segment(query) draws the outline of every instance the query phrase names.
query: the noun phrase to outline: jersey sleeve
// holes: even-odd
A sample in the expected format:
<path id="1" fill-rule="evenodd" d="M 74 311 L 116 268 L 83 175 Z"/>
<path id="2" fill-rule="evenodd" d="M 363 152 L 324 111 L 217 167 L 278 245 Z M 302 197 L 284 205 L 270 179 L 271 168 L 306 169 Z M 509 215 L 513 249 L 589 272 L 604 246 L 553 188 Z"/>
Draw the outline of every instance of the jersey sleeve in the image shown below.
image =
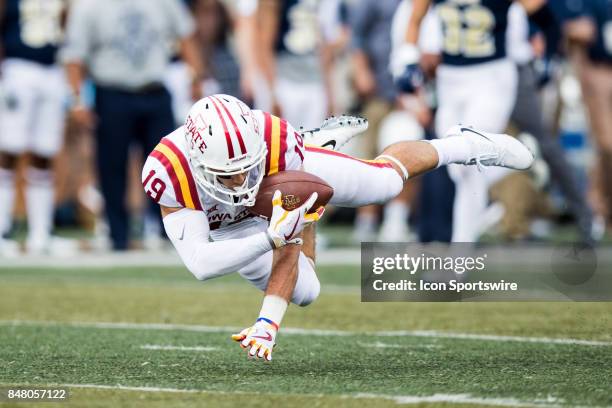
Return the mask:
<path id="1" fill-rule="evenodd" d="M 285 120 L 263 111 L 263 131 L 268 151 L 266 159 L 266 166 L 265 170 L 267 177 L 280 171 L 289 170 L 301 170 L 304 159 L 304 144 L 301 134 L 294 129 L 295 128 Z"/>
<path id="2" fill-rule="evenodd" d="M 195 183 L 190 169 L 186 159 L 180 150 L 168 139 L 164 138 L 155 148 L 148 157 L 143 168 L 142 175 L 142 182 L 145 192 L 152 200 L 161 205 L 173 208 L 181 207 L 201 211 L 202 209 Z"/>

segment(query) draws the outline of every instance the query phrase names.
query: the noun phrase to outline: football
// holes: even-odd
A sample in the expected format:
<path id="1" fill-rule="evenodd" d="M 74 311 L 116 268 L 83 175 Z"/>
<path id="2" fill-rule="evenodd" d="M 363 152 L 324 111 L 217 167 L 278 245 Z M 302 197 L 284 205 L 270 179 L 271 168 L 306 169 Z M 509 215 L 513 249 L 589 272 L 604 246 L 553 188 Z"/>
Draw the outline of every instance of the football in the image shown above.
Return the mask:
<path id="1" fill-rule="evenodd" d="M 313 212 L 321 206 L 325 206 L 333 196 L 333 188 L 320 178 L 307 172 L 290 170 L 277 173 L 271 176 L 265 177 L 260 186 L 256 199 L 255 205 L 248 208 L 252 213 L 269 218 L 272 212 L 272 198 L 275 191 L 280 189 L 282 196 L 283 208 L 287 210 L 292 210 L 303 204 L 314 192 L 318 192 L 318 197 L 310 211 Z"/>

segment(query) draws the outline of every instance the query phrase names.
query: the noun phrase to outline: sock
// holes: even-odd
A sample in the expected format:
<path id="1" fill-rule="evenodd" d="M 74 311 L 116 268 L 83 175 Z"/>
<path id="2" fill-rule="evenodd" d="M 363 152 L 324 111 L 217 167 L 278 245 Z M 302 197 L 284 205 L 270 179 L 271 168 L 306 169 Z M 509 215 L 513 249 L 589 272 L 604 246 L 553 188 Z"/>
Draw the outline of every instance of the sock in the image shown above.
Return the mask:
<path id="1" fill-rule="evenodd" d="M 286 311 L 288 306 L 288 302 L 284 299 L 278 296 L 274 295 L 266 295 L 264 298 L 261 310 L 259 316 L 260 319 L 263 318 L 270 320 L 278 326 L 280 326 L 283 317 Z"/>
<path id="2" fill-rule="evenodd" d="M 27 183 L 26 192 L 26 206 L 28 222 L 28 239 L 37 240 L 45 240 L 50 236 L 52 227 L 54 203 L 53 175 L 51 170 L 46 170 L 30 167 L 27 171 L 26 179 Z"/>
<path id="3" fill-rule="evenodd" d="M 463 163 L 470 159 L 472 153 L 470 144 L 467 138 L 459 136 L 451 136 L 443 139 L 438 139 L 426 141 L 429 143 L 436 149 L 439 159 L 437 166 L 438 167 L 454 163 Z"/>
<path id="4" fill-rule="evenodd" d="M 11 169 L 0 168 L 0 238 L 10 230 L 12 222 L 12 214 L 14 205 L 15 191 L 15 185 L 14 181 L 15 177 L 15 172 Z"/>
<path id="5" fill-rule="evenodd" d="M 373 231 L 376 229 L 377 219 L 378 218 L 376 214 L 368 212 L 358 212 L 355 221 L 355 228 L 359 229 L 363 229 L 369 231 Z"/>

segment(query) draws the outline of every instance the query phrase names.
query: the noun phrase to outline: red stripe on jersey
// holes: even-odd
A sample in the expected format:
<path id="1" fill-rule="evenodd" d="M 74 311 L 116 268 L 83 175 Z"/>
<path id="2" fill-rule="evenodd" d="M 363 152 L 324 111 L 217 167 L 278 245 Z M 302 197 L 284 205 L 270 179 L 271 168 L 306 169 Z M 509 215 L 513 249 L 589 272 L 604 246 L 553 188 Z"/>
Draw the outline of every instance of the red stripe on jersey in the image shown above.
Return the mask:
<path id="1" fill-rule="evenodd" d="M 224 118 L 216 102 L 211 97 L 211 100 L 216 110 L 218 115 L 221 119 L 225 134 L 228 151 L 228 156 L 230 159 L 234 158 L 234 151 L 232 141 Z"/>
<path id="2" fill-rule="evenodd" d="M 153 150 L 151 153 L 151 156 L 158 160 L 165 168 L 172 183 L 177 201 L 185 208 L 185 203 L 179 181 L 175 171 L 172 165 L 167 157 L 157 150 Z"/>
<path id="3" fill-rule="evenodd" d="M 226 107 L 217 97 L 214 97 L 219 103 L 222 107 L 229 118 L 232 125 L 233 125 L 235 134 L 238 140 L 239 146 L 240 146 L 241 154 L 245 154 L 247 153 L 245 145 L 241 134 L 238 128 L 234 119 L 227 108 Z"/>
<path id="4" fill-rule="evenodd" d="M 286 158 L 285 158 L 287 150 L 287 121 L 280 119 L 280 141 L 279 158 L 279 162 L 278 171 L 284 171 L 286 166 Z"/>
<path id="5" fill-rule="evenodd" d="M 172 150 L 178 158 L 187 178 L 188 183 L 191 197 L 196 209 L 201 211 L 202 209 L 196 185 L 191 169 L 187 160 L 184 155 L 173 142 L 166 138 L 162 138 L 161 143 L 163 144 Z"/>
<path id="6" fill-rule="evenodd" d="M 331 150 L 307 145 L 306 150 L 318 153 L 336 156 L 360 162 L 374 167 L 383 168 L 394 168 L 390 162 L 382 160 L 378 161 L 371 161 L 359 159 L 353 157 L 348 155 Z"/>
<path id="7" fill-rule="evenodd" d="M 267 148 L 267 154 L 266 161 L 265 174 L 268 174 L 270 170 L 271 156 L 271 144 L 272 118 L 270 113 L 264 112 L 265 123 L 264 124 L 264 135 Z"/>

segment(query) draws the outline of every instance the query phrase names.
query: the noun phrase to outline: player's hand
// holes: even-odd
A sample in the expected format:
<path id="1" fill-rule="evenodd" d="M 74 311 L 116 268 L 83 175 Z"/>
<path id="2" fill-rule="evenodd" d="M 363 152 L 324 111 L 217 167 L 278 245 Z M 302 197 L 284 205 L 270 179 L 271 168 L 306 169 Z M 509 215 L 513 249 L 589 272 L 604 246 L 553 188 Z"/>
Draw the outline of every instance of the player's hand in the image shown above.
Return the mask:
<path id="1" fill-rule="evenodd" d="M 409 93 L 414 93 L 423 83 L 423 74 L 419 66 L 419 62 L 420 54 L 418 48 L 412 44 L 405 43 L 392 52 L 390 63 L 390 69 L 393 76 L 396 87 L 400 92 Z"/>
<path id="2" fill-rule="evenodd" d="M 272 324 L 260 318 L 254 325 L 243 330 L 239 333 L 232 335 L 233 340 L 240 343 L 240 346 L 248 351 L 249 357 L 261 358 L 268 361 L 272 360 L 272 353 L 275 342 L 275 338 L 278 331 L 278 326 Z"/>
<path id="3" fill-rule="evenodd" d="M 92 111 L 83 105 L 79 104 L 72 107 L 70 111 L 70 117 L 74 122 L 78 126 L 86 130 L 90 130 L 94 128 L 96 121 L 95 116 Z"/>
<path id="4" fill-rule="evenodd" d="M 278 189 L 274 194 L 272 202 L 273 207 L 269 225 L 267 232 L 276 249 L 288 244 L 302 244 L 302 239 L 298 237 L 304 228 L 308 225 L 319 220 L 324 212 L 324 207 L 321 207 L 312 213 L 307 213 L 315 202 L 318 196 L 316 192 L 312 194 L 308 200 L 299 207 L 291 211 L 285 210 L 282 206 L 282 200 L 281 193 Z"/>

